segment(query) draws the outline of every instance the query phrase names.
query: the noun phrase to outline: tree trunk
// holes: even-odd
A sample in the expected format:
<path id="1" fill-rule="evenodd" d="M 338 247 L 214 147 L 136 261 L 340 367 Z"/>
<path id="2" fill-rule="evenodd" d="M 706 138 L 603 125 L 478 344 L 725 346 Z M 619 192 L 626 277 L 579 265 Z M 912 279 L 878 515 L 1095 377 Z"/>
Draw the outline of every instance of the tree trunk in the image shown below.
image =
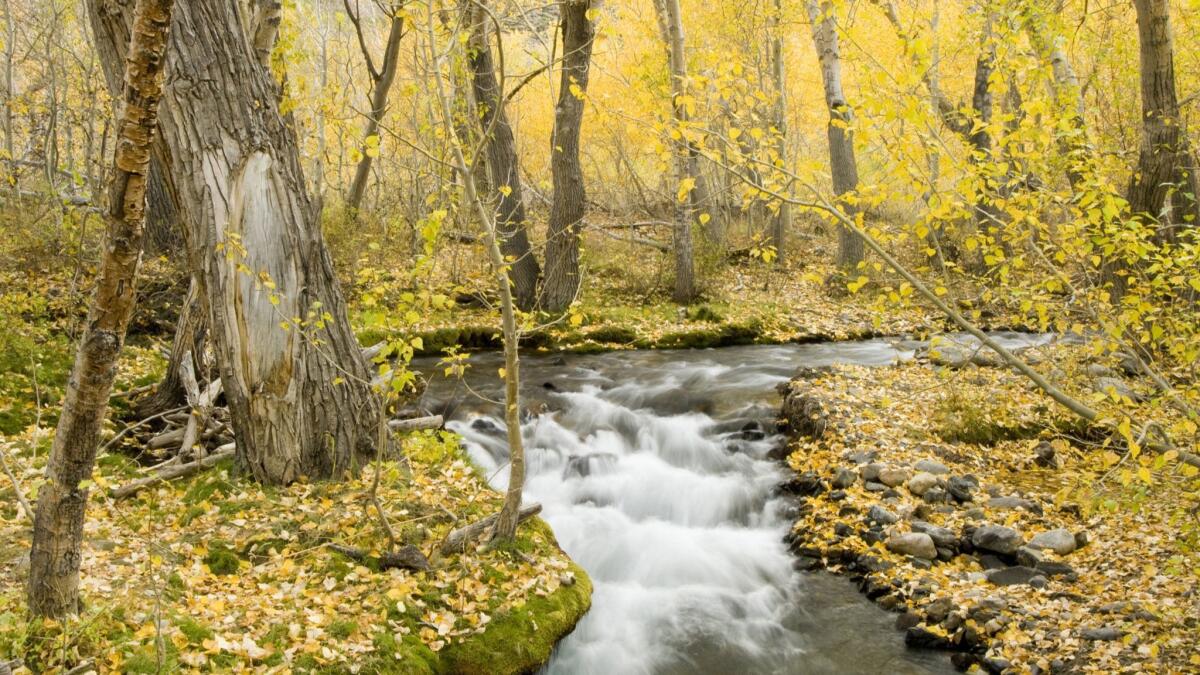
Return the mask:
<path id="1" fill-rule="evenodd" d="M 559 96 L 551 145 L 551 166 L 554 188 L 546 245 L 546 272 L 541 299 L 542 307 L 551 312 L 562 312 L 574 301 L 580 286 L 579 253 L 582 220 L 585 213 L 586 194 L 579 154 L 580 136 L 585 103 L 583 98 L 588 85 L 594 26 L 589 16 L 591 0 L 568 0 L 561 4 L 561 27 L 563 54 Z"/>
<path id="2" fill-rule="evenodd" d="M 1137 165 L 1130 182 L 1128 199 L 1133 216 L 1147 222 L 1158 222 L 1158 240 L 1164 241 L 1174 240 L 1176 227 L 1184 223 L 1195 226 L 1200 218 L 1196 197 L 1198 193 L 1196 166 L 1181 119 L 1176 90 L 1170 17 L 1170 3 L 1166 0 L 1135 0 L 1139 40 L 1143 134 Z M 1169 195 L 1178 207 L 1178 213 L 1167 213 L 1164 207 Z"/>
<path id="3" fill-rule="evenodd" d="M 372 149 L 367 139 L 374 137 L 378 138 L 380 124 L 387 109 L 390 90 L 394 81 L 397 68 L 400 42 L 403 32 L 404 19 L 402 14 L 396 12 L 392 17 L 381 69 L 376 71 L 365 43 L 360 45 L 372 79 L 371 107 L 363 133 L 363 145 L 360 149 L 362 156 L 357 164 L 354 177 L 347 196 L 347 205 L 355 211 L 359 210 L 367 184 L 374 155 L 378 153 L 378 144 Z M 359 23 L 360 19 L 351 14 L 357 29 L 361 30 Z"/>
<path id="4" fill-rule="evenodd" d="M 110 185 L 106 242 L 85 331 L 78 348 L 47 469 L 48 480 L 40 487 L 33 532 L 28 591 L 29 610 L 35 616 L 59 617 L 79 611 L 79 568 L 88 489 L 79 484 L 91 477 L 102 424 L 126 331 L 135 303 L 137 275 L 141 257 L 151 145 L 156 128 L 173 0 L 139 0 L 133 14 L 133 39 L 128 48 L 122 113 Z"/>
<path id="5" fill-rule="evenodd" d="M 301 478 L 332 478 L 357 469 L 372 457 L 379 402 L 369 386 L 370 374 L 353 334 L 320 230 L 318 211 L 307 194 L 294 133 L 278 111 L 277 84 L 252 47 L 235 0 L 194 0 L 179 6 L 171 41 L 173 77 L 163 96 L 160 124 L 169 171 L 187 220 L 189 256 L 208 304 L 210 332 L 237 440 L 239 461 L 261 482 L 283 484 Z M 90 0 L 97 38 L 121 46 L 130 26 L 127 0 Z"/>
<path id="6" fill-rule="evenodd" d="M 489 15 L 473 5 L 467 5 L 471 14 L 470 60 L 475 98 L 481 114 L 481 122 L 486 140 L 486 150 L 491 185 L 499 194 L 496 222 L 502 251 L 511 266 L 511 276 L 517 307 L 526 311 L 533 309 L 536 304 L 540 268 L 531 247 L 526 229 L 526 219 L 520 170 L 514 135 L 506 115 L 504 95 L 497 78 L 489 37 Z"/>
<path id="7" fill-rule="evenodd" d="M 656 0 L 660 27 L 667 42 L 674 123 L 681 136 L 674 143 L 674 158 L 679 188 L 674 203 L 673 243 L 675 276 L 673 298 L 676 303 L 685 304 L 692 302 L 697 296 L 692 235 L 692 224 L 695 212 L 695 199 L 691 193 L 701 183 L 692 149 L 685 137 L 689 116 L 685 100 L 687 84 L 687 67 L 685 51 L 685 38 L 679 0 Z"/>
<path id="8" fill-rule="evenodd" d="M 852 136 L 849 126 L 852 120 L 852 111 L 843 93 L 837 21 L 832 3 L 826 1 L 819 5 L 816 0 L 807 0 L 806 7 L 812 26 L 813 37 L 821 68 L 825 97 L 830 114 L 827 133 L 830 154 L 833 189 L 842 209 L 852 215 L 858 210 L 844 198 L 858 188 L 858 175 Z M 840 224 L 837 266 L 843 270 L 855 269 L 863 259 L 864 247 L 862 238 Z"/>
<path id="9" fill-rule="evenodd" d="M 775 125 L 778 132 L 776 144 L 777 161 L 784 167 L 789 166 L 788 155 L 788 135 L 787 112 L 786 65 L 783 43 L 783 0 L 774 0 L 774 4 L 771 25 L 771 73 L 776 96 L 775 115 Z M 785 261 L 786 235 L 791 226 L 791 203 L 781 202 L 777 211 L 772 216 L 771 238 L 775 251 L 776 263 L 781 264 Z M 785 194 L 790 194 L 791 179 L 784 190 Z"/>
<path id="10" fill-rule="evenodd" d="M 1062 9 L 1059 1 L 1053 16 L 1044 16 L 1036 12 L 1026 22 L 1026 30 L 1033 48 L 1050 64 L 1053 81 L 1053 91 L 1057 105 L 1066 117 L 1069 127 L 1069 135 L 1060 139 L 1059 144 L 1067 159 L 1067 176 L 1072 188 L 1078 188 L 1085 179 L 1091 162 L 1091 154 L 1088 142 L 1085 118 L 1086 108 L 1080 83 L 1063 45 L 1064 39 L 1057 28 L 1051 21 L 1057 21 Z"/>

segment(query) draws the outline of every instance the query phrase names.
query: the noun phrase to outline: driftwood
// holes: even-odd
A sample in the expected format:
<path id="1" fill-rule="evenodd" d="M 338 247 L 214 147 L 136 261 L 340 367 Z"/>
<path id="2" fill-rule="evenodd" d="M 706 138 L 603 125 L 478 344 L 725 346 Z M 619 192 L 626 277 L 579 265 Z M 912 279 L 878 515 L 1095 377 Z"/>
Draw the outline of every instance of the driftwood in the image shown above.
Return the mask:
<path id="1" fill-rule="evenodd" d="M 192 475 L 213 466 L 221 461 L 234 455 L 235 449 L 232 443 L 220 447 L 213 453 L 199 460 L 187 463 L 162 468 L 154 475 L 139 479 L 126 485 L 115 488 L 110 494 L 115 499 L 121 499 L 132 496 L 145 489 L 163 482 Z"/>
<path id="2" fill-rule="evenodd" d="M 399 432 L 423 430 L 438 429 L 442 427 L 444 418 L 440 415 L 429 416 L 407 419 L 393 419 L 388 422 L 389 429 L 394 432 Z"/>
<path id="3" fill-rule="evenodd" d="M 472 541 L 483 536 L 493 528 L 498 520 L 500 514 L 493 514 L 462 527 L 451 531 L 442 542 L 438 550 L 443 556 L 463 552 Z M 541 503 L 535 503 L 520 510 L 518 518 L 518 524 L 540 513 L 542 509 Z"/>
<path id="4" fill-rule="evenodd" d="M 384 552 L 378 557 L 372 556 L 362 549 L 338 544 L 329 544 L 330 548 L 360 563 L 374 562 L 380 571 L 393 568 L 417 571 L 427 571 L 431 569 L 428 559 L 416 546 L 408 545 L 400 547 L 395 551 Z"/>

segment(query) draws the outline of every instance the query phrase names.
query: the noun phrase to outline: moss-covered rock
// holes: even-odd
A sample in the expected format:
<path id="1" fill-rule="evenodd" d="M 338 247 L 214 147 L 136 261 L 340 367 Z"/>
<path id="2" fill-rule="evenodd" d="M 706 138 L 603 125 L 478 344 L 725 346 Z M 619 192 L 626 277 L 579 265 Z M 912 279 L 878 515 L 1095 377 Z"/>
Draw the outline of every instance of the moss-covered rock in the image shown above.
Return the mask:
<path id="1" fill-rule="evenodd" d="M 578 564 L 571 563 L 570 568 L 575 583 L 563 585 L 548 596 L 534 598 L 521 607 L 495 617 L 482 633 L 447 647 L 439 653 L 437 672 L 455 675 L 474 675 L 480 673 L 503 675 L 533 672 L 548 660 L 556 643 L 570 633 L 591 606 L 592 581 Z"/>

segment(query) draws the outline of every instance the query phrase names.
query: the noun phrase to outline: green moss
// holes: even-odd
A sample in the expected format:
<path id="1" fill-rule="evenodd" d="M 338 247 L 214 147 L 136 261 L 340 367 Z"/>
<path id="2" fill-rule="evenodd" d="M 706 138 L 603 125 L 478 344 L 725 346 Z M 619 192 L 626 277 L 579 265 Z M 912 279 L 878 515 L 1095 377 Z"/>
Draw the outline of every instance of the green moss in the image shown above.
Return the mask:
<path id="1" fill-rule="evenodd" d="M 762 333 L 761 326 L 756 320 L 744 323 L 734 323 L 722 324 L 715 327 L 672 332 L 667 333 L 657 340 L 639 341 L 638 346 L 665 349 L 692 349 L 752 344 L 758 340 Z"/>
<path id="2" fill-rule="evenodd" d="M 227 547 L 224 543 L 218 542 L 214 542 L 210 548 L 208 553 L 203 560 L 213 574 L 218 575 L 224 575 L 233 574 L 238 571 L 240 564 L 240 559 L 238 555 Z"/>
<path id="3" fill-rule="evenodd" d="M 598 343 L 605 343 L 626 344 L 634 342 L 638 337 L 636 331 L 624 326 L 612 325 L 603 325 L 590 330 L 586 334 L 587 338 Z"/>
<path id="4" fill-rule="evenodd" d="M 704 321 L 716 323 L 723 321 L 722 315 L 720 314 L 708 304 L 689 307 L 686 311 L 687 318 L 692 321 Z"/>
<path id="5" fill-rule="evenodd" d="M 214 634 L 211 629 L 189 617 L 184 616 L 176 619 L 175 624 L 191 644 L 201 644 L 204 640 L 212 638 Z"/>
<path id="6" fill-rule="evenodd" d="M 453 674 L 471 675 L 479 673 L 512 674 L 531 672 L 547 661 L 556 643 L 571 631 L 590 607 L 592 584 L 585 572 L 573 562 L 570 567 L 575 579 L 574 585 L 560 587 L 557 591 L 545 597 L 534 597 L 523 606 L 494 617 L 483 633 L 451 645 L 440 652 L 438 672 Z"/>
<path id="7" fill-rule="evenodd" d="M 348 638 L 353 635 L 358 631 L 359 627 L 357 623 L 353 621 L 335 621 L 329 625 L 327 632 L 332 637 L 336 639 L 343 640 Z"/>

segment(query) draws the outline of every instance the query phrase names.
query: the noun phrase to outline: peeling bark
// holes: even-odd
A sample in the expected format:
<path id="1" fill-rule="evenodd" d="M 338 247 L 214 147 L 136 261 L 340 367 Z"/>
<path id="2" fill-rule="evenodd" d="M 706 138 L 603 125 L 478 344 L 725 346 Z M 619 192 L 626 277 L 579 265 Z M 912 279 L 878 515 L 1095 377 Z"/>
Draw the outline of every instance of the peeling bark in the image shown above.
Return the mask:
<path id="1" fill-rule="evenodd" d="M 136 282 L 141 260 L 152 139 L 156 131 L 173 0 L 139 0 L 132 14 L 132 39 L 128 47 L 123 103 L 110 183 L 106 242 L 85 331 L 78 347 L 47 469 L 47 480 L 39 490 L 32 541 L 28 595 L 29 611 L 36 616 L 59 617 L 79 611 L 78 585 L 85 510 L 89 489 L 80 484 L 91 477 L 103 422 L 119 356 L 136 299 Z"/>

